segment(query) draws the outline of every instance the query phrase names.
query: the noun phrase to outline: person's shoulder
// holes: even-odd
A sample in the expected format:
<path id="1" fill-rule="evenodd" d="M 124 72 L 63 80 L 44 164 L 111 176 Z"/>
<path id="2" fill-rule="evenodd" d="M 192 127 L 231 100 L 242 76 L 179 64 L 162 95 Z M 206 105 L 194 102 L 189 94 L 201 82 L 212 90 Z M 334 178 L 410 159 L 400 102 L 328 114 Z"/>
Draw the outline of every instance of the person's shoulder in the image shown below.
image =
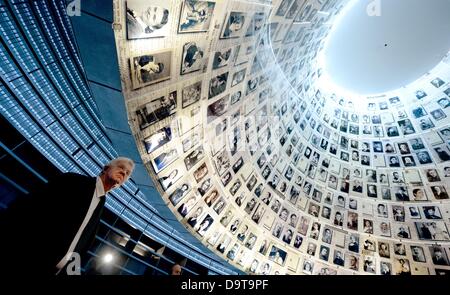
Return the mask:
<path id="1" fill-rule="evenodd" d="M 60 176 L 62 178 L 70 178 L 87 179 L 92 179 L 96 177 L 94 177 L 85 175 L 72 172 L 61 173 Z"/>
<path id="2" fill-rule="evenodd" d="M 95 177 L 93 177 L 76 173 L 72 172 L 65 172 L 67 173 L 62 173 L 52 177 L 49 179 L 49 183 L 53 183 L 80 182 L 87 182 L 92 181 L 92 183 L 95 179 Z"/>

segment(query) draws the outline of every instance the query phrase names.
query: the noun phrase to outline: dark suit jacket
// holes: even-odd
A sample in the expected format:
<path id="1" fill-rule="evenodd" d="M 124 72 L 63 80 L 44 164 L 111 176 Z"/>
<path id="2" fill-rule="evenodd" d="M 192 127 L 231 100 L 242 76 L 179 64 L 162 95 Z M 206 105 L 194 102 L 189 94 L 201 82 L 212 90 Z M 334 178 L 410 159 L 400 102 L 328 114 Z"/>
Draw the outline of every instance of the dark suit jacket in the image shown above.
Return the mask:
<path id="1" fill-rule="evenodd" d="M 0 213 L 0 229 L 2 233 L 2 241 L 0 245 L 0 259 L 2 266 L 1 272 L 12 274 L 48 274 L 52 275 L 56 273 L 56 266 L 66 253 L 85 217 L 91 203 L 96 184 L 96 178 L 70 173 L 66 173 L 51 179 L 46 187 L 40 191 L 15 201 L 5 212 Z M 93 226 L 86 230 L 90 233 L 83 240 L 83 249 L 79 249 L 81 256 L 95 238 L 95 233 L 100 217 L 100 212 L 97 216 L 93 216 Z"/>

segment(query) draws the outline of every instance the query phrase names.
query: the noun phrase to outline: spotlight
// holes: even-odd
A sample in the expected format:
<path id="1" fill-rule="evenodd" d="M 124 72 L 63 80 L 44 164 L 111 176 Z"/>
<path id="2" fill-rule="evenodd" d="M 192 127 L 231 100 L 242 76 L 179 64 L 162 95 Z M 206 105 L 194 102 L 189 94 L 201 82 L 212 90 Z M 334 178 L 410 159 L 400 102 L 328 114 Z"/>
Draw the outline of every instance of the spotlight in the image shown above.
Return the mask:
<path id="1" fill-rule="evenodd" d="M 105 254 L 103 258 L 103 262 L 108 264 L 112 262 L 114 258 L 114 256 L 110 253 L 106 253 L 108 254 Z"/>

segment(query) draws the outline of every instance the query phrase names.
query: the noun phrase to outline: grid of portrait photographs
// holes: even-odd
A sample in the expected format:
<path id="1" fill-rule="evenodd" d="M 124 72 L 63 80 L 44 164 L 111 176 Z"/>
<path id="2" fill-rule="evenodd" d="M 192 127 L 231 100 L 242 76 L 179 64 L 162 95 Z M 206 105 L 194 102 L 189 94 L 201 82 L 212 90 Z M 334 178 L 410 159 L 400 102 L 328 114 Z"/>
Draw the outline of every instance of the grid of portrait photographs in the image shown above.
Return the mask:
<path id="1" fill-rule="evenodd" d="M 316 61 L 322 52 L 333 22 L 348 2 L 344 0 L 203 1 L 197 0 L 169 1 L 147 0 L 128 0 L 117 7 L 127 34 L 117 34 L 122 79 L 129 85 L 124 90 L 131 127 L 144 164 L 162 197 L 185 228 L 210 249 L 233 265 L 250 274 L 344 275 L 349 274 L 384 275 L 448 274 L 450 270 L 449 199 L 450 180 L 450 58 L 446 58 L 426 75 L 401 89 L 375 97 L 350 97 L 320 86 L 325 73 Z"/>

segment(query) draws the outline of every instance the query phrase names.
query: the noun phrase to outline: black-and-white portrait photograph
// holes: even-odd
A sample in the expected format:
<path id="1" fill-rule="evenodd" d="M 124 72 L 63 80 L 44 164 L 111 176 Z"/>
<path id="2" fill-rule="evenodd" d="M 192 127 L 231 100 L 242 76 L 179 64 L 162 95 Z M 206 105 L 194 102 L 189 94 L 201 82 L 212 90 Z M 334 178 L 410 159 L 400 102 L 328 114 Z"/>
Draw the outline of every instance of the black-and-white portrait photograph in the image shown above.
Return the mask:
<path id="1" fill-rule="evenodd" d="M 435 119 L 433 120 L 439 121 L 444 119 L 448 117 L 447 116 L 444 111 L 441 110 L 441 109 L 437 109 L 430 112 L 431 116 Z"/>
<path id="2" fill-rule="evenodd" d="M 208 213 L 201 222 L 197 230 L 197 231 L 200 236 L 204 236 L 206 232 L 211 226 L 213 224 L 214 220 Z"/>
<path id="3" fill-rule="evenodd" d="M 191 0 L 185 0 L 182 5 L 180 17 L 179 21 L 178 32 L 181 33 L 207 32 L 209 29 L 213 15 L 216 3 L 211 1 Z"/>
<path id="4" fill-rule="evenodd" d="M 177 210 L 179 214 L 183 217 L 186 217 L 187 215 L 195 205 L 196 203 L 196 197 L 194 196 L 189 196 L 183 204 L 179 206 Z M 192 214 L 199 218 L 203 211 L 203 209 L 202 207 L 198 207 L 195 214 Z"/>
<path id="5" fill-rule="evenodd" d="M 231 85 L 231 87 L 232 87 L 240 83 L 245 79 L 246 69 L 246 68 L 243 69 L 233 74 Z"/>
<path id="6" fill-rule="evenodd" d="M 172 129 L 168 126 L 164 127 L 156 132 L 150 136 L 144 139 L 144 143 L 146 152 L 149 154 L 171 141 L 172 137 Z"/>
<path id="7" fill-rule="evenodd" d="M 201 196 L 203 196 L 210 190 L 212 186 L 212 182 L 211 178 L 207 178 L 209 179 L 204 180 L 197 189 Z"/>
<path id="8" fill-rule="evenodd" d="M 419 239 L 423 240 L 444 241 L 449 241 L 450 239 L 448 230 L 445 223 L 442 221 L 433 221 L 431 222 L 415 222 L 415 224 Z"/>
<path id="9" fill-rule="evenodd" d="M 449 199 L 448 193 L 447 192 L 444 186 L 440 186 L 434 185 L 430 187 L 433 193 L 434 198 L 438 200 L 444 200 Z"/>
<path id="10" fill-rule="evenodd" d="M 266 20 L 266 14 L 263 12 L 255 12 L 252 18 L 251 19 L 246 32 L 245 37 L 249 37 L 257 35 L 262 29 L 264 27 Z"/>
<path id="11" fill-rule="evenodd" d="M 214 55 L 212 68 L 214 70 L 227 66 L 232 59 L 233 48 L 228 48 L 226 49 L 220 50 L 215 52 Z"/>
<path id="12" fill-rule="evenodd" d="M 169 1 L 161 0 L 126 0 L 126 14 L 127 36 L 128 40 L 134 39 L 138 39 L 167 36 L 169 29 L 169 17 L 171 17 L 171 9 Z"/>
<path id="13" fill-rule="evenodd" d="M 226 17 L 222 30 L 220 38 L 223 39 L 236 38 L 241 37 L 244 31 L 244 27 L 246 22 L 248 18 L 247 14 L 243 12 L 231 11 Z"/>
<path id="14" fill-rule="evenodd" d="M 248 79 L 247 83 L 247 87 L 246 94 L 247 95 L 252 92 L 256 90 L 259 83 L 259 77 L 254 77 L 256 78 Z"/>
<path id="15" fill-rule="evenodd" d="M 415 93 L 417 99 L 420 100 L 421 100 L 427 96 L 427 93 L 423 90 L 417 90 Z"/>
<path id="16" fill-rule="evenodd" d="M 182 94 L 182 107 L 185 108 L 199 101 L 200 101 L 201 97 L 202 87 L 202 81 L 200 81 L 195 83 L 184 88 L 183 87 Z"/>
<path id="17" fill-rule="evenodd" d="M 185 159 L 184 160 L 185 166 L 186 164 L 186 169 L 189 170 L 199 162 L 204 156 L 204 151 L 203 146 L 200 146 L 200 147 L 194 150 L 194 151 L 187 155 Z"/>
<path id="18" fill-rule="evenodd" d="M 191 189 L 190 185 L 187 183 L 185 183 L 182 185 L 173 192 L 169 197 L 169 199 L 173 206 L 177 206 L 178 203 L 188 194 Z"/>
<path id="19" fill-rule="evenodd" d="M 445 98 L 440 98 L 437 102 L 442 109 L 445 109 L 450 106 L 450 101 L 449 99 L 444 97 Z"/>
<path id="20" fill-rule="evenodd" d="M 217 190 L 218 189 L 212 189 L 214 190 L 210 191 L 204 199 L 204 201 L 208 207 L 211 207 L 214 202 L 219 198 L 219 194 Z"/>
<path id="21" fill-rule="evenodd" d="M 208 98 L 210 99 L 222 93 L 226 90 L 228 79 L 229 72 L 226 72 L 211 79 L 209 85 L 209 91 Z"/>
<path id="22" fill-rule="evenodd" d="M 190 226 L 194 228 L 197 226 L 200 219 L 203 213 L 204 209 L 202 206 L 198 206 L 187 220 L 187 222 Z M 180 211 L 178 211 L 183 217 L 183 209 L 186 205 L 186 203 L 179 207 Z"/>
<path id="23" fill-rule="evenodd" d="M 414 261 L 424 263 L 426 262 L 426 259 L 424 251 L 422 247 L 420 246 L 415 246 L 411 245 L 411 253 Z"/>
<path id="24" fill-rule="evenodd" d="M 305 260 L 305 261 L 302 268 L 303 273 L 311 275 L 313 271 L 314 265 L 314 261 L 312 260 Z"/>
<path id="25" fill-rule="evenodd" d="M 257 236 L 253 233 L 250 233 L 247 240 L 244 245 L 249 249 L 252 250 L 257 240 Z"/>
<path id="26" fill-rule="evenodd" d="M 408 209 L 410 218 L 413 219 L 421 219 L 421 214 L 417 206 L 409 206 Z"/>
<path id="27" fill-rule="evenodd" d="M 394 221 L 401 222 L 405 222 L 405 210 L 403 206 L 401 206 L 393 205 L 392 208 L 393 217 Z"/>
<path id="28" fill-rule="evenodd" d="M 345 260 L 345 265 L 348 269 L 356 271 L 359 271 L 359 257 L 355 255 L 346 255 Z"/>
<path id="29" fill-rule="evenodd" d="M 445 266 L 449 266 L 449 262 L 448 257 L 446 253 L 444 248 L 436 245 L 437 246 L 430 246 L 429 248 L 432 259 L 433 264 L 436 265 Z"/>
<path id="30" fill-rule="evenodd" d="M 151 163 L 152 163 L 155 173 L 159 173 L 172 163 L 178 158 L 178 154 L 177 150 L 174 148 L 163 152 L 156 157 L 154 159 Z"/>
<path id="31" fill-rule="evenodd" d="M 221 181 L 224 187 L 225 187 L 230 183 L 232 179 L 232 175 L 231 172 L 229 172 L 225 173 L 221 178 Z"/>
<path id="32" fill-rule="evenodd" d="M 209 172 L 207 167 L 206 163 L 203 163 L 200 167 L 196 169 L 193 173 L 194 178 L 197 182 L 197 183 L 201 182 L 208 173 Z"/>
<path id="33" fill-rule="evenodd" d="M 227 204 L 225 201 L 225 200 L 222 196 L 214 205 L 212 208 L 218 214 L 216 215 L 220 215 L 225 208 Z"/>
<path id="34" fill-rule="evenodd" d="M 281 248 L 277 247 L 274 245 L 272 245 L 269 255 L 269 260 L 273 261 L 278 264 L 281 265 L 283 265 L 285 261 L 287 255 L 286 251 L 282 250 Z"/>
<path id="35" fill-rule="evenodd" d="M 183 49 L 181 66 L 180 75 L 182 75 L 198 71 L 202 69 L 206 62 L 205 49 L 207 45 L 202 42 L 189 42 L 183 45 Z"/>
<path id="36" fill-rule="evenodd" d="M 171 78 L 172 51 L 170 50 L 168 51 L 164 51 L 130 58 L 131 78 L 133 89 L 139 88 L 167 80 Z"/>
<path id="37" fill-rule="evenodd" d="M 227 150 L 223 150 L 223 151 L 219 153 L 215 159 L 214 163 L 215 163 L 216 170 L 221 177 L 230 167 L 230 160 L 229 155 Z"/>
<path id="38" fill-rule="evenodd" d="M 439 88 L 445 84 L 445 82 L 440 78 L 438 77 L 434 79 L 430 82 L 434 87 Z"/>
<path id="39" fill-rule="evenodd" d="M 229 105 L 230 100 L 229 95 L 226 95 L 226 96 L 209 105 L 207 109 L 207 113 L 208 123 L 216 119 L 227 112 Z"/>
<path id="40" fill-rule="evenodd" d="M 176 113 L 177 101 L 177 92 L 175 91 L 166 96 L 162 96 L 149 102 L 138 109 L 136 111 L 138 122 L 140 129 L 142 130 L 153 124 L 162 120 Z"/>
<path id="41" fill-rule="evenodd" d="M 322 245 L 320 246 L 319 255 L 319 259 L 326 261 L 328 261 L 330 253 L 330 248 L 326 246 Z"/>
<path id="42" fill-rule="evenodd" d="M 182 177 L 182 171 L 179 170 L 181 169 L 175 169 L 163 175 L 158 175 L 160 176 L 159 179 L 158 179 L 164 191 L 165 191 L 173 185 L 176 181 Z"/>
<path id="43" fill-rule="evenodd" d="M 294 235 L 294 230 L 293 232 L 292 228 L 286 228 L 281 238 L 281 240 L 287 244 L 290 244 Z"/>
<path id="44" fill-rule="evenodd" d="M 442 217 L 441 213 L 439 209 L 439 207 L 435 206 L 424 206 L 423 209 L 424 215 L 426 219 L 442 219 Z"/>

